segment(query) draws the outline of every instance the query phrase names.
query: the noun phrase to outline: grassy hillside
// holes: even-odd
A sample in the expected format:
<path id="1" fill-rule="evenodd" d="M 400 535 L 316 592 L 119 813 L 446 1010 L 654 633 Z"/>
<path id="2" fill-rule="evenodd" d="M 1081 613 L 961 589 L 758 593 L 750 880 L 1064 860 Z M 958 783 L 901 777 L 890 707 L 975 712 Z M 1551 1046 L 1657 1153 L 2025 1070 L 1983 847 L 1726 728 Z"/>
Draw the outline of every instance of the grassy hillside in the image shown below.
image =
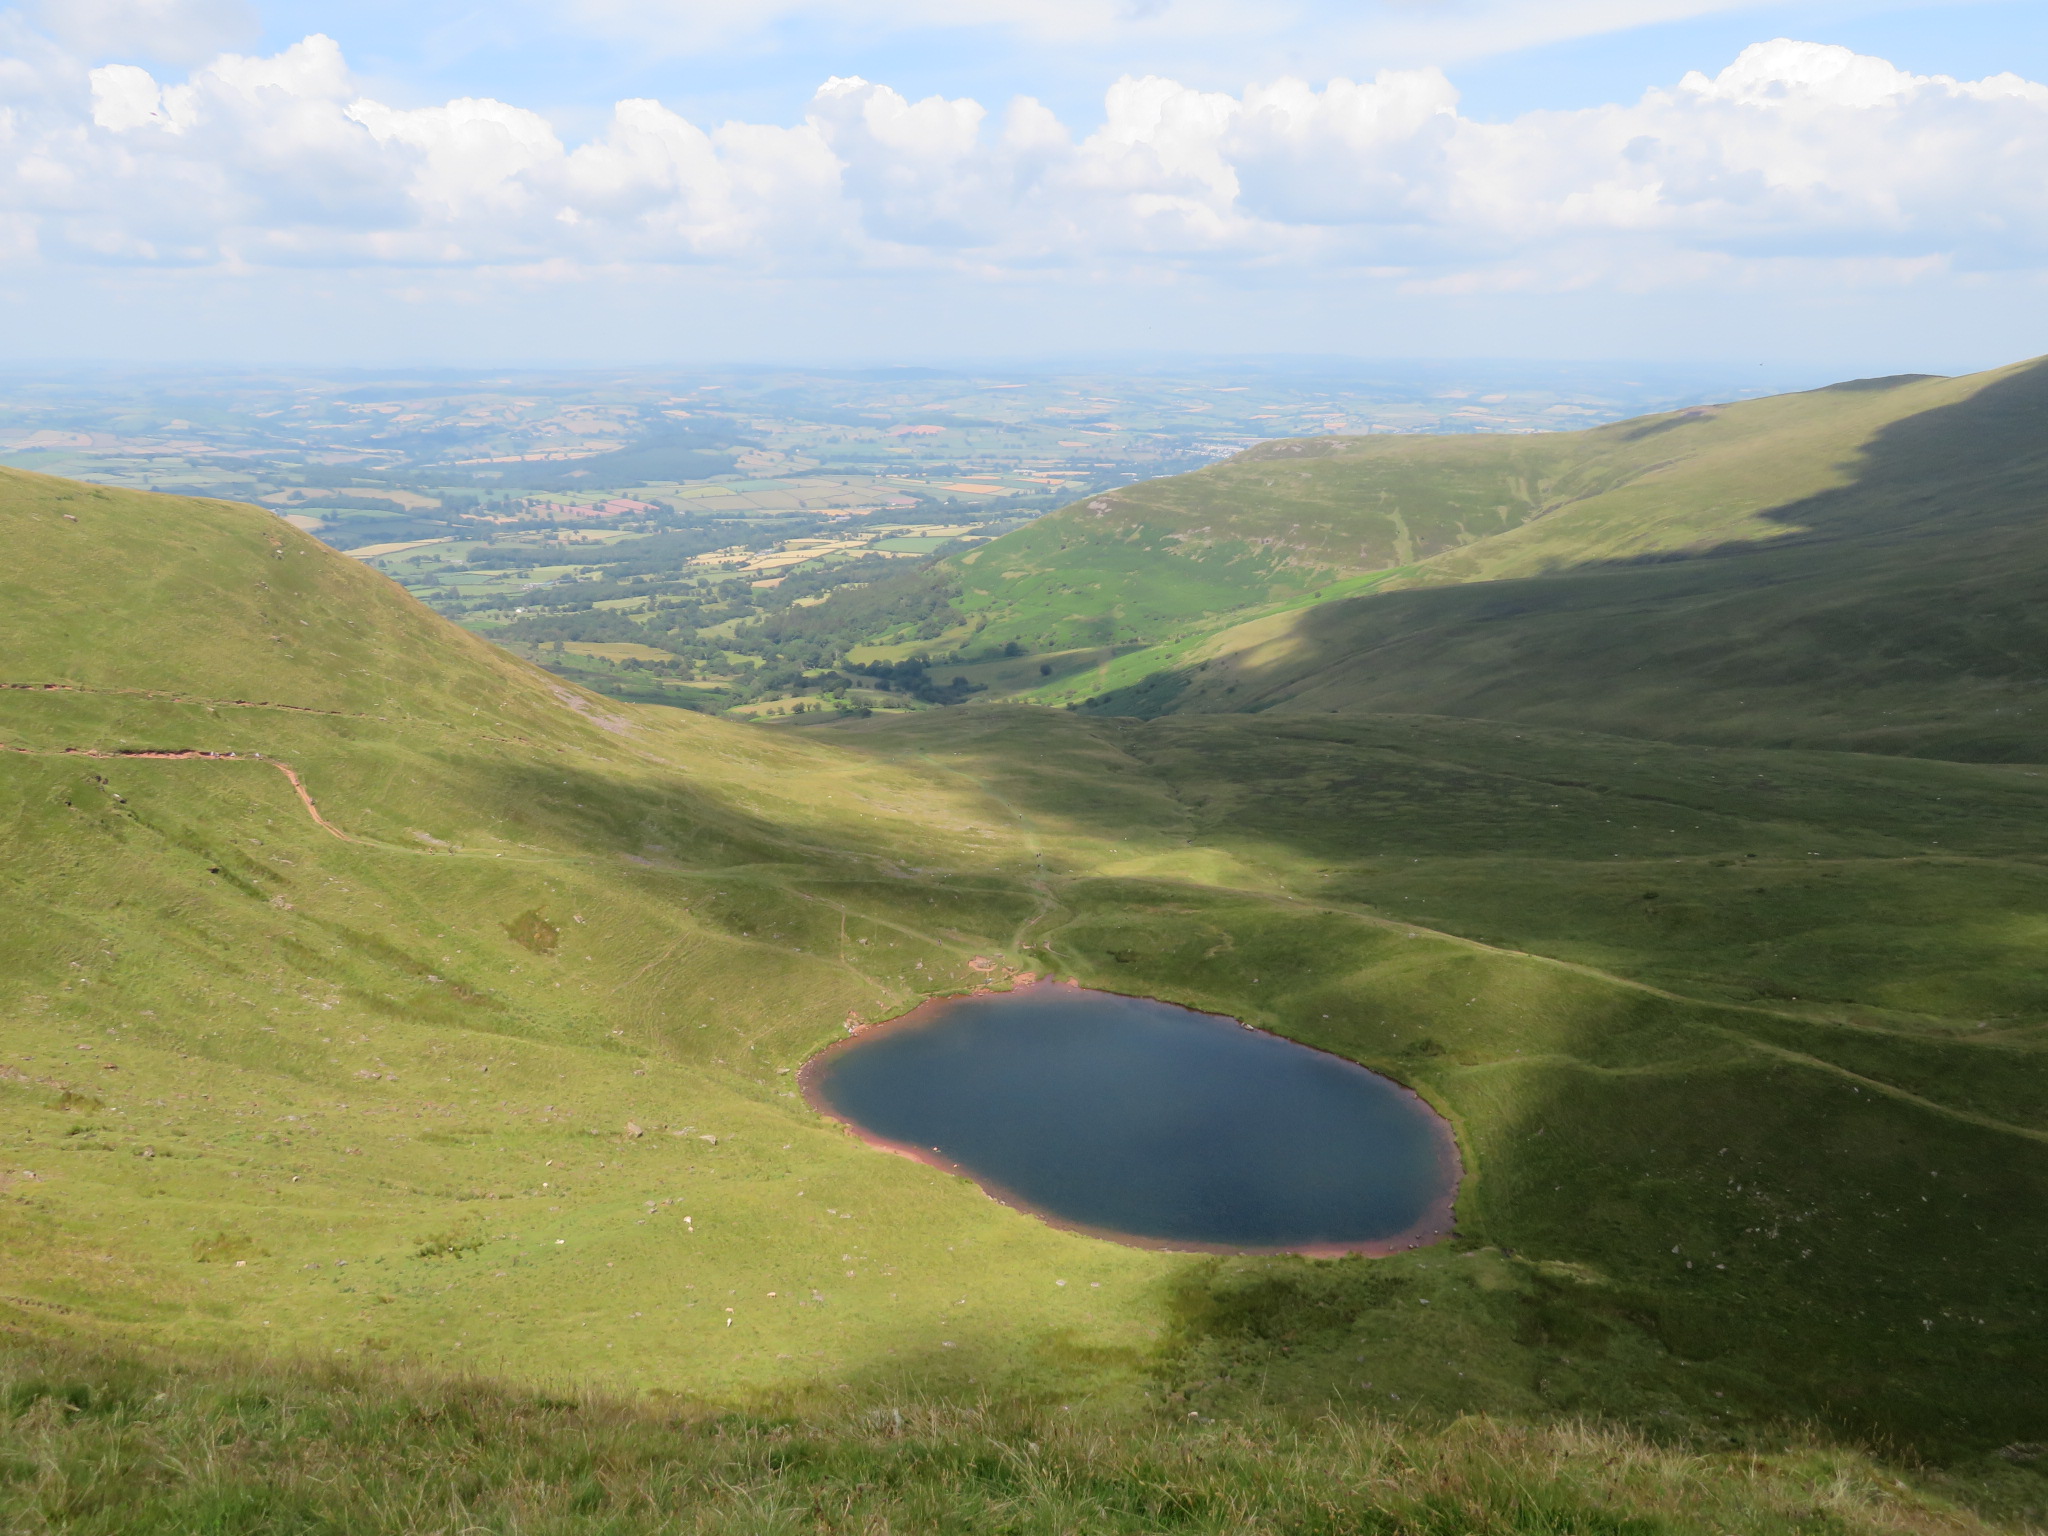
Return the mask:
<path id="1" fill-rule="evenodd" d="M 379 1536 L 437 1530 L 707 1533 L 931 1531 L 1034 1533 L 1382 1532 L 1434 1536 L 1817 1531 L 1972 1536 L 1996 1530 L 1936 1478 L 1911 1487 L 1874 1458 L 1810 1440 L 1771 1453 L 1690 1451 L 1593 1425 L 1517 1426 L 1469 1419 L 1437 1430 L 1355 1417 L 1302 1423 L 1271 1415 L 1224 1424 L 1164 1409 L 1134 1421 L 1048 1404 L 950 1404 L 907 1398 L 885 1405 L 714 1414 L 356 1369 L 180 1368 L 44 1346 L 0 1358 L 0 1387 L 15 1429 L 0 1511 L 11 1531 L 186 1536 L 195 1531 L 289 1531 Z"/>
<path id="2" fill-rule="evenodd" d="M 1228 1398 L 1249 1378 L 1311 1394 L 1356 1387 L 1356 1364 L 1414 1331 L 1420 1294 L 1459 1310 L 1427 1314 L 1447 1357 L 1514 1365 L 1456 1382 L 1465 1406 L 1513 1400 L 1647 1416 L 1674 1411 L 1710 1373 L 1716 1411 L 1798 1410 L 1849 1423 L 1868 1411 L 1923 1445 L 1954 1431 L 2009 1385 L 2016 1423 L 2041 1421 L 2031 1381 L 2036 1307 L 2027 1187 L 2048 1172 L 2048 1123 L 2037 1110 L 2047 1004 L 2031 951 L 2048 905 L 2033 831 L 2044 782 L 2031 770 L 1804 754 L 1713 752 L 1425 718 L 1107 721 L 990 711 L 874 730 L 884 751 L 919 750 L 984 782 L 1038 826 L 1119 839 L 1125 857 L 1069 891 L 1060 949 L 1109 958 L 1122 988 L 1218 1007 L 1412 1081 L 1453 1115 L 1478 1177 L 1459 1204 L 1460 1232 L 1512 1255 L 1529 1293 L 1492 1316 L 1487 1265 L 1466 1258 L 1419 1294 L 1374 1267 L 1216 1267 L 1203 1282 L 1195 1380 Z M 1934 1386 L 1954 1370 L 1972 1379 L 1971 1405 Z M 1524 1308 L 1568 1308 L 1548 1323 Z"/>
<path id="3" fill-rule="evenodd" d="M 938 581 L 953 598 L 953 641 L 1050 653 L 1111 644 L 1148 644 L 1213 628 L 1225 616 L 1366 590 L 1531 574 L 1585 561 L 1624 559 L 1784 534 L 1772 509 L 1849 484 L 1849 461 L 1872 436 L 1903 417 L 1972 397 L 1991 376 L 1960 380 L 1905 376 L 1768 399 L 1668 413 L 1584 431 L 1523 435 L 1326 437 L 1269 443 L 1199 471 L 1089 498 L 907 583 Z"/>
<path id="4" fill-rule="evenodd" d="M 10 552 L 0 699 L 0 1323 L 13 1374 L 0 1412 L 0 1505 L 19 1529 L 169 1529 L 424 1529 L 430 1505 L 485 1529 L 638 1528 L 686 1506 L 715 1528 L 1459 1530 L 1954 1529 L 2043 1510 L 2039 1255 L 2048 1242 L 2048 1124 L 2041 1112 L 2044 783 L 2030 768 L 1693 748 L 1468 720 L 1218 715 L 1152 721 L 1003 707 L 783 733 L 587 697 L 440 622 L 391 585 L 249 507 L 107 492 L 10 472 L 0 482 Z M 1413 1085 L 1453 1119 L 1470 1169 L 1453 1243 L 1383 1260 L 1218 1259 L 1120 1247 L 1048 1228 L 929 1168 L 869 1151 L 794 1097 L 791 1070 L 847 1025 L 982 982 L 994 965 L 1188 1001 L 1342 1053 Z M 542 1454 L 583 1391 L 602 1392 L 581 1439 Z"/>
<path id="5" fill-rule="evenodd" d="M 1195 473 L 1091 498 L 913 580 L 951 605 L 904 639 L 881 623 L 873 637 L 899 651 L 961 656 L 960 673 L 996 695 L 1117 713 L 1409 710 L 1600 728 L 1624 734 L 2015 760 L 2048 756 L 2048 725 L 2035 700 L 2048 649 L 2031 596 L 2048 563 L 2048 365 L 2029 363 L 1959 379 L 1905 376 L 1662 415 L 1581 432 L 1517 436 L 1323 438 L 1269 444 Z M 809 622 L 832 626 L 831 604 Z"/>
<path id="6" fill-rule="evenodd" d="M 379 1353 L 705 1392 L 940 1353 L 939 1321 L 1037 1337 L 1078 1326 L 1092 1349 L 1140 1343 L 1147 1266 L 1119 1249 L 1092 1256 L 945 1180 L 903 1204 L 900 1172 L 803 1110 L 784 1074 L 857 1014 L 876 1017 L 977 978 L 967 960 L 1004 951 L 1038 904 L 1014 846 L 989 842 L 973 803 L 918 774 L 867 767 L 820 746 L 658 709 L 619 716 L 428 615 L 394 586 L 250 508 L 108 494 L 66 521 L 81 494 L 57 481 L 8 477 L 10 686 L 0 690 L 6 837 L 4 1114 L 21 1163 L 7 1172 L 0 1274 L 20 1316 L 101 1323 L 161 1338 Z M 1109 1294 L 1061 1309 L 1047 1273 L 1066 1264 Z M 165 565 L 183 554 L 198 572 L 164 601 Z M 334 832 L 310 818 L 279 764 L 291 767 Z M 270 637 L 288 627 L 307 637 L 290 653 Z M 415 668 L 433 684 L 396 697 Z"/>
<path id="7" fill-rule="evenodd" d="M 2048 566 L 2048 367 L 2030 364 L 1966 380 L 1913 383 L 1889 390 L 1831 391 L 1868 417 L 1880 401 L 1893 418 L 1831 459 L 1807 433 L 1790 459 L 1746 444 L 1717 479 L 1678 487 L 1712 458 L 1706 451 L 1640 484 L 1431 562 L 1399 590 L 1278 614 L 1164 652 L 1126 657 L 1096 685 L 1110 710 L 1416 710 L 1583 726 L 1687 740 L 1823 746 L 1986 759 L 2048 758 L 2048 719 L 2038 704 L 2048 642 L 2033 596 Z M 1745 414 L 1785 416 L 1785 401 L 1759 401 L 1659 435 L 1677 453 Z M 1816 490 L 1779 466 L 1826 467 L 1840 483 Z M 1666 545 L 1669 556 L 1628 558 L 1630 538 Z M 1824 409 L 1793 396 L 1809 416 Z"/>

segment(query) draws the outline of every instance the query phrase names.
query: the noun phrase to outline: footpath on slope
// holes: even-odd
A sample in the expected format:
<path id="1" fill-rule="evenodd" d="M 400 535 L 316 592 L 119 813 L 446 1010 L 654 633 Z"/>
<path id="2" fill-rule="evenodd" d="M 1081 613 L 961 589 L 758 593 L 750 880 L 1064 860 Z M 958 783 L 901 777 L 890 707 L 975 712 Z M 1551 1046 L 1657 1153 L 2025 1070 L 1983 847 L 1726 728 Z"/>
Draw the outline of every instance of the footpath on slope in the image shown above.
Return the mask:
<path id="1" fill-rule="evenodd" d="M 348 833 L 331 822 L 322 814 L 298 772 L 286 762 L 254 753 L 217 752 L 195 749 L 172 750 L 118 749 L 113 750 L 73 747 L 42 749 L 0 744 L 0 750 L 24 756 L 45 757 L 71 756 L 102 760 L 189 760 L 262 762 L 280 771 L 292 786 L 312 821 L 338 840 L 372 846 L 368 841 Z"/>
<path id="2" fill-rule="evenodd" d="M 1312 901 L 1286 893 L 1238 888 L 1233 893 L 1351 918 L 1376 927 L 1444 940 L 1470 949 L 1552 967 L 1665 1000 L 1809 1024 L 1834 1021 L 1786 1011 L 1691 997 L 1580 963 L 1497 945 L 1352 907 Z M 76 747 L 36 748 L 0 743 L 0 751 L 34 757 L 79 757 L 96 760 L 260 762 L 276 769 L 288 780 L 311 821 L 338 841 L 412 855 L 423 851 L 353 835 L 325 818 L 298 771 L 286 761 L 256 753 L 217 752 L 200 749 L 162 750 Z M 1974 1111 L 1951 1106 L 1809 1054 L 1753 1038 L 1733 1027 L 1708 1025 L 1709 1029 L 1760 1053 L 1825 1072 L 1887 1096 L 1965 1123 L 2034 1141 L 2048 1142 L 2048 1132 L 2012 1124 Z M 977 777 L 919 754 L 934 769 L 968 781 L 1017 819 L 1037 869 L 1028 883 L 1041 904 L 1038 911 L 1020 925 L 1013 943 L 1057 911 L 1060 905 L 1046 877 L 1043 854 L 1029 817 Z M 1204 890 L 1231 890 L 1227 887 L 1204 886 Z M 44 686 L 7 684 L 11 688 Z"/>

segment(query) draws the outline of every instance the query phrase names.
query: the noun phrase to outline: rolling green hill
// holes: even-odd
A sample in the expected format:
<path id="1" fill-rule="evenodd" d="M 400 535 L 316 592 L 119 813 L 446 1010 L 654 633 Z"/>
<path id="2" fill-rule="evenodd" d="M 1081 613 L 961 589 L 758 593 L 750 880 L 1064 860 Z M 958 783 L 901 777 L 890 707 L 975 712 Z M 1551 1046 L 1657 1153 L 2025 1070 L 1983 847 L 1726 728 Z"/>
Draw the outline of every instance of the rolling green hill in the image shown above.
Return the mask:
<path id="1" fill-rule="evenodd" d="M 2048 720 L 2036 709 L 2048 648 L 2031 596 L 2048 561 L 2048 365 L 2029 363 L 1959 379 L 1909 375 L 1651 417 L 1582 432 L 1521 436 L 1323 438 L 1268 444 L 1196 473 L 1094 497 L 921 577 L 952 592 L 953 627 L 925 647 L 985 658 L 965 674 L 1000 694 L 1115 713 L 1415 710 L 1728 743 L 1794 744 L 1999 759 L 2048 757 Z"/>
<path id="2" fill-rule="evenodd" d="M 1885 400 L 1895 416 L 1832 465 L 1840 484 L 1814 491 L 1788 476 L 1775 503 L 1750 511 L 1746 495 L 1713 504 L 1744 511 L 1709 530 L 1701 518 L 1658 517 L 1680 499 L 1672 488 L 1637 487 L 1438 559 L 1416 575 L 1437 585 L 1295 610 L 1215 635 L 1156 668 L 1133 656 L 1121 665 L 1144 674 L 1099 706 L 1119 710 L 1409 709 L 1576 725 L 1686 740 L 1811 745 L 2025 761 L 2048 758 L 2048 716 L 2040 712 L 2048 639 L 2034 595 L 2048 569 L 2048 366 L 2030 364 L 1988 375 L 1844 395 L 1861 409 Z M 1627 558 L 1626 536 L 1677 538 L 1681 531 L 1699 545 L 1659 558 Z M 1662 433 L 1676 451 L 1719 425 L 1706 422 Z"/>
<path id="3" fill-rule="evenodd" d="M 1525 435 L 1327 437 L 1269 443 L 1197 472 L 1091 497 L 969 554 L 940 563 L 942 572 L 960 584 L 955 611 L 985 641 L 1047 651 L 1116 640 L 1155 641 L 1202 621 L 1372 578 L 1372 586 L 1537 573 L 1563 563 L 1630 557 L 1783 532 L 1767 515 L 1773 507 L 1844 484 L 1844 464 L 1872 434 L 1904 415 L 1966 397 L 1986 381 L 1906 376 L 1721 407 L 1701 407 L 1578 432 Z"/>
<path id="4" fill-rule="evenodd" d="M 2048 1120 L 2041 1111 L 2048 784 L 2028 766 L 1666 743 L 1427 714 L 1189 714 L 1153 720 L 1006 706 L 779 732 L 587 696 L 436 619 L 390 583 L 254 509 L 1 473 L 0 717 L 0 1524 L 15 1530 L 824 1529 L 1572 1531 L 1977 1530 L 2044 1511 L 2040 1254 L 2048 1244 Z M 871 1152 L 794 1097 L 792 1070 L 847 1025 L 1028 969 L 1210 1008 L 1344 1055 L 1417 1087 L 1456 1126 L 1468 1169 L 1453 1242 L 1385 1259 L 1222 1258 L 1127 1248 L 1047 1227 L 928 1167 Z"/>

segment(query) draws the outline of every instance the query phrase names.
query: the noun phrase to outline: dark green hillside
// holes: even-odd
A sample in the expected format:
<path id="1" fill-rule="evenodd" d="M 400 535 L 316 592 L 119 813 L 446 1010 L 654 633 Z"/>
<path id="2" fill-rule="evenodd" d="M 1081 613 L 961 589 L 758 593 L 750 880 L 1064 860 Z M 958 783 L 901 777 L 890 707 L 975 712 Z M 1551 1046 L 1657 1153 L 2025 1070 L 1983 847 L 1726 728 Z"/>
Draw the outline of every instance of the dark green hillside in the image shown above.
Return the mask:
<path id="1" fill-rule="evenodd" d="M 959 585 L 953 609 L 986 646 L 1016 642 L 1035 652 L 1163 639 L 1193 622 L 1302 596 L 1333 582 L 1415 562 L 1512 527 L 1573 500 L 1625 482 L 1656 457 L 1619 439 L 1601 440 L 1588 451 L 1568 437 L 1339 439 L 1349 452 L 1337 456 L 1326 442 L 1270 444 L 1211 468 L 1092 497 L 942 566 Z"/>
<path id="2" fill-rule="evenodd" d="M 1060 946 L 1108 958 L 1112 986 L 1231 1011 L 1412 1081 L 1452 1108 L 1480 1175 L 1460 1227 L 1535 1266 L 1511 1303 L 1460 1259 L 1433 1291 L 1374 1267 L 1217 1264 L 1196 1295 L 1184 1380 L 1228 1402 L 1249 1378 L 1312 1395 L 1357 1386 L 1351 1360 L 1375 1361 L 1402 1334 L 1484 1362 L 1463 1402 L 1519 1400 L 1657 1418 L 1710 1375 L 1717 1410 L 1740 1400 L 1857 1422 L 1932 1443 L 1967 1422 L 2006 1385 L 2020 1422 L 2040 1423 L 2036 1253 L 2048 1235 L 2031 1209 L 2048 1182 L 2048 1121 L 2041 1094 L 2048 992 L 2034 948 L 2048 931 L 2046 781 L 2034 770 L 1807 753 L 1709 750 L 1423 717 L 1177 717 L 1147 722 L 994 710 L 855 731 L 888 753 L 921 753 L 986 783 L 1041 833 L 1123 838 L 1127 857 L 1067 892 Z M 1924 1392 L 1958 1372 L 1976 1383 L 1975 1405 Z M 1458 1306 L 1416 1335 L 1420 1295 Z M 1279 1311 L 1247 1316 L 1247 1290 Z"/>
<path id="3" fill-rule="evenodd" d="M 2031 767 L 1669 744 L 1468 719 L 1269 713 L 1129 719 L 1010 705 L 782 732 L 589 697 L 436 619 L 398 588 L 251 508 L 9 476 L 0 486 L 9 557 L 0 655 L 0 1526 L 27 1531 L 702 1530 L 1976 1531 L 2045 1511 L 2041 1253 L 2048 1250 L 2048 1122 L 2041 1113 L 2048 785 Z M 872 1151 L 804 1106 L 793 1070 L 854 1023 L 1027 971 L 1189 1002 L 1343 1054 L 1413 1086 L 1453 1120 L 1467 1162 L 1455 1240 L 1382 1259 L 1216 1258 L 1119 1246 L 1040 1224 L 938 1170 Z"/>
<path id="4" fill-rule="evenodd" d="M 1749 520 L 1772 534 L 1658 558 L 1588 560 L 1617 516 L 1610 504 L 1573 509 L 1518 535 L 1434 562 L 1429 579 L 1463 582 L 1330 603 L 1223 633 L 1099 702 L 1105 710 L 1417 710 L 1544 722 L 1685 739 L 1830 746 L 1984 759 L 2048 760 L 2048 715 L 2041 712 L 2048 634 L 2036 595 L 2048 573 L 2048 367 L 2035 364 L 1975 378 L 1965 394 L 1951 381 L 1842 395 L 1921 406 L 1873 432 L 1840 467 L 1843 484 L 1777 502 Z M 1553 574 L 1509 579 L 1538 559 L 1560 566 Z"/>
<path id="5" fill-rule="evenodd" d="M 1904 418 L 1971 399 L 2001 373 L 1957 380 L 1910 376 L 1670 413 L 1567 434 L 1335 437 L 1269 443 L 1202 470 L 1089 498 L 965 556 L 941 563 L 946 580 L 958 582 L 951 637 L 971 649 L 1017 643 L 1033 653 L 1197 637 L 1238 617 L 1361 592 L 1509 577 L 1778 538 L 1789 530 L 1778 514 L 1789 503 L 1854 488 L 1854 460 L 1874 436 Z M 1113 678 L 1128 680 L 1168 653 L 1119 663 Z M 1085 688 L 1047 691 L 1053 702 L 1081 696 Z"/>

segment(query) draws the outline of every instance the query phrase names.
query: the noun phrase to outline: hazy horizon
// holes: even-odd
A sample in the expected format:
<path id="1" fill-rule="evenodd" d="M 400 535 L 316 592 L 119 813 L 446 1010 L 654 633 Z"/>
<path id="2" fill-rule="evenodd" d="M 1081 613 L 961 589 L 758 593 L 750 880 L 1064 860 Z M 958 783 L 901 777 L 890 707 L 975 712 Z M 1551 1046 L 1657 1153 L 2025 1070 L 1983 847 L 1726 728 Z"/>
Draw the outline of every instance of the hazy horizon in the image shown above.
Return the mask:
<path id="1" fill-rule="evenodd" d="M 523 0 L 480 18 L 447 0 L 339 8 L 309 0 L 70 0 L 0 12 L 0 101 L 12 154 L 0 172 L 0 305 L 12 359 L 233 366 L 828 366 L 1299 354 L 1537 362 L 1665 359 L 1818 378 L 1983 368 L 2047 350 L 2048 14 L 2011 0 L 1835 0 L 1819 4 L 1662 0 L 1633 7 L 1484 0 L 1454 5 L 968 0 L 942 7 L 852 0 L 767 0 L 710 11 L 637 0 Z"/>

